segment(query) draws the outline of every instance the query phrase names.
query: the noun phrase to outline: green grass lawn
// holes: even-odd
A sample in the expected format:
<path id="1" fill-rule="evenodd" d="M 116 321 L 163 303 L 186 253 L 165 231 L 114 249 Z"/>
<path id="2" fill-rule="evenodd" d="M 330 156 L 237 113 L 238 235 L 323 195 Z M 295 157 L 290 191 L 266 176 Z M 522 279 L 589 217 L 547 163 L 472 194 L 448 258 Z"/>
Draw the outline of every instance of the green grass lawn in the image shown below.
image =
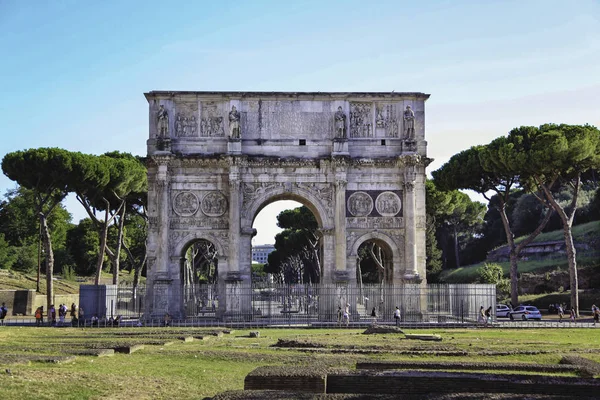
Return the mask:
<path id="1" fill-rule="evenodd" d="M 430 333 L 442 335 L 443 342 L 427 342 L 408 340 L 399 334 L 361 335 L 363 330 L 345 329 L 260 329 L 261 338 L 248 338 L 248 330 L 235 331 L 221 337 L 212 336 L 203 341 L 183 342 L 179 338 L 186 335 L 198 335 L 208 331 L 200 328 L 131 328 L 101 329 L 0 327 L 0 399 L 169 399 L 173 398 L 198 399 L 224 391 L 242 389 L 245 375 L 256 367 L 265 365 L 320 366 L 353 368 L 358 361 L 381 360 L 440 360 L 480 362 L 558 363 L 563 354 L 580 355 L 599 361 L 600 336 L 595 329 L 469 329 L 414 331 L 409 333 Z M 42 355 L 63 356 L 81 350 L 108 346 L 112 344 L 134 344 L 148 342 L 156 343 L 132 354 L 116 354 L 112 357 L 76 356 L 74 361 L 61 363 L 26 361 Z M 272 347 L 279 339 L 294 340 L 322 346 L 318 349 L 293 349 Z M 176 341 L 170 345 L 165 345 L 159 341 Z"/>

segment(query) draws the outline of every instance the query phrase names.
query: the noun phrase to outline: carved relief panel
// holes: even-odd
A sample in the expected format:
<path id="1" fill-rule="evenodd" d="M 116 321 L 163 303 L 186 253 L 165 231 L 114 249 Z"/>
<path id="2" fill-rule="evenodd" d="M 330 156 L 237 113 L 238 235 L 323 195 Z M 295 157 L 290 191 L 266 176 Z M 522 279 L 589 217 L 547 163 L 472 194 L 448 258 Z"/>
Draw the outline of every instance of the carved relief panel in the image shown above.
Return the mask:
<path id="1" fill-rule="evenodd" d="M 202 212 L 206 215 L 210 217 L 219 217 L 225 214 L 227 210 L 227 199 L 222 193 L 217 191 L 213 191 L 205 195 L 202 201 Z"/>
<path id="2" fill-rule="evenodd" d="M 350 105 L 350 137 L 355 138 L 366 138 L 373 137 L 372 115 L 371 108 L 371 103 L 358 103 L 352 102 Z"/>
<path id="3" fill-rule="evenodd" d="M 227 229 L 229 224 L 227 215 L 228 205 L 227 197 L 222 193 L 218 191 L 174 191 L 172 198 L 174 216 L 169 219 L 169 227 L 172 229 L 187 229 L 191 227 L 195 228 L 214 229 Z"/>
<path id="4" fill-rule="evenodd" d="M 175 132 L 177 137 L 198 137 L 198 120 L 197 122 L 198 107 L 198 103 L 176 103 L 177 115 L 175 122 Z"/>
<path id="5" fill-rule="evenodd" d="M 212 102 L 206 102 L 202 104 L 202 114 L 200 122 L 200 132 L 202 137 L 224 137 L 225 133 L 222 113 L 220 112 L 219 108 L 219 104 Z"/>
<path id="6" fill-rule="evenodd" d="M 376 129 L 383 131 L 383 136 L 391 138 L 399 138 L 400 124 L 397 117 L 397 112 L 395 104 L 379 104 L 376 109 Z"/>
<path id="7" fill-rule="evenodd" d="M 368 191 L 346 191 L 346 217 L 402 217 L 401 199 L 402 191 L 376 191 L 370 190 Z"/>
<path id="8" fill-rule="evenodd" d="M 193 193 L 189 191 L 184 191 L 176 194 L 173 201 L 173 210 L 177 215 L 185 217 L 191 216 L 195 214 L 198 210 L 200 204 L 197 196 Z"/>
<path id="9" fill-rule="evenodd" d="M 373 200 L 367 192 L 358 191 L 353 193 L 348 197 L 347 202 L 347 209 L 349 213 L 353 216 L 358 217 L 366 216 L 372 213 L 373 207 Z"/>
<path id="10" fill-rule="evenodd" d="M 394 216 L 399 213 L 401 206 L 401 201 L 398 195 L 390 191 L 386 191 L 379 194 L 376 199 L 375 204 L 376 209 L 378 213 L 382 216 L 386 217 L 390 217 Z"/>
<path id="11" fill-rule="evenodd" d="M 263 182 L 259 183 L 245 183 L 245 182 L 241 184 L 241 189 L 243 198 L 242 203 L 242 208 L 241 212 L 243 217 L 248 217 L 248 215 L 251 203 L 257 198 L 261 196 L 266 192 L 282 186 L 282 183 L 267 183 Z"/>

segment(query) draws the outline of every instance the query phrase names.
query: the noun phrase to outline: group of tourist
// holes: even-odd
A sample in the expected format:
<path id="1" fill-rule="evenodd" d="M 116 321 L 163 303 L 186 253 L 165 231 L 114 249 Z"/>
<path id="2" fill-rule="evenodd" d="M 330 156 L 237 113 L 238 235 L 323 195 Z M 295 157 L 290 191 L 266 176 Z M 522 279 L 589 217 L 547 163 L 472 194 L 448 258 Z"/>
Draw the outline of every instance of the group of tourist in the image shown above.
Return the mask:
<path id="1" fill-rule="evenodd" d="M 479 313 L 478 322 L 483 324 L 487 326 L 488 324 L 492 323 L 492 306 L 491 306 L 486 309 L 485 310 L 483 304 L 480 308 Z"/>
<path id="2" fill-rule="evenodd" d="M 565 310 L 566 306 L 561 305 L 563 304 L 558 304 L 557 303 L 556 308 L 559 318 L 559 322 L 563 322 L 562 321 L 565 315 Z M 572 306 L 569 310 L 569 318 L 571 322 L 575 322 L 576 320 L 576 315 L 575 310 Z"/>
<path id="3" fill-rule="evenodd" d="M 349 324 L 349 318 L 350 312 L 349 307 L 350 309 L 350 304 L 346 304 L 345 309 L 344 307 L 343 313 L 341 306 L 338 306 L 337 315 L 337 322 L 340 326 L 343 322 L 347 327 Z"/>
<path id="4" fill-rule="evenodd" d="M 341 306 L 338 306 L 337 315 L 337 324 L 340 325 L 343 323 L 347 326 L 349 325 L 350 313 L 350 305 L 351 304 L 347 303 L 343 311 L 342 310 Z M 401 320 L 401 313 L 400 308 L 396 305 L 393 315 L 395 322 L 396 326 L 398 326 Z M 375 323 L 377 316 L 377 312 L 375 307 L 373 307 L 371 313 L 371 317 L 373 317 Z"/>
<path id="5" fill-rule="evenodd" d="M 69 310 L 65 304 L 60 304 L 57 311 L 54 305 L 51 305 L 48 311 L 47 316 L 48 325 L 53 327 L 58 326 L 65 326 L 65 320 L 68 312 L 71 318 L 71 325 L 75 327 L 79 325 L 79 320 L 83 319 L 84 311 L 80 306 L 79 309 L 73 302 Z M 44 306 L 39 306 L 36 310 L 34 314 L 36 321 L 36 326 L 44 326 Z M 58 314 L 58 325 L 57 322 L 57 312 Z"/>

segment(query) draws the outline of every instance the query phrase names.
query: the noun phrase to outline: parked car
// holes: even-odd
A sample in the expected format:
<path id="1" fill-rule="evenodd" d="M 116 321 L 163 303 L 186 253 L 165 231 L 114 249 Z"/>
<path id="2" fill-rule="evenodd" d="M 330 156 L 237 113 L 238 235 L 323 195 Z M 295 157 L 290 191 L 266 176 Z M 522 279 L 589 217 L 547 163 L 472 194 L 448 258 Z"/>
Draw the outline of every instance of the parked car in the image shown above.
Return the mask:
<path id="1" fill-rule="evenodd" d="M 534 319 L 541 320 L 542 318 L 541 312 L 534 306 L 517 306 L 513 311 L 509 313 L 510 320 L 520 319 L 525 321 L 530 319 Z"/>
<path id="2" fill-rule="evenodd" d="M 508 318 L 511 312 L 513 311 L 511 307 L 507 305 L 503 304 L 497 304 L 496 307 L 496 317 L 499 318 Z"/>

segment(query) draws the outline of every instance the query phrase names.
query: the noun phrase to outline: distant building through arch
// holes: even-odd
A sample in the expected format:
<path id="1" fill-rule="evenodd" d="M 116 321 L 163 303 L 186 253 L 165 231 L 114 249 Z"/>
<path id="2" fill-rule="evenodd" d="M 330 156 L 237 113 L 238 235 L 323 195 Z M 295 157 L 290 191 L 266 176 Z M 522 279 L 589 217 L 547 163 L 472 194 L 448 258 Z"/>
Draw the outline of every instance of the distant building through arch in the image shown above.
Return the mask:
<path id="1" fill-rule="evenodd" d="M 259 245 L 252 246 L 252 260 L 265 265 L 268 261 L 268 256 L 271 252 L 275 250 L 274 245 L 270 244 L 265 244 Z"/>

